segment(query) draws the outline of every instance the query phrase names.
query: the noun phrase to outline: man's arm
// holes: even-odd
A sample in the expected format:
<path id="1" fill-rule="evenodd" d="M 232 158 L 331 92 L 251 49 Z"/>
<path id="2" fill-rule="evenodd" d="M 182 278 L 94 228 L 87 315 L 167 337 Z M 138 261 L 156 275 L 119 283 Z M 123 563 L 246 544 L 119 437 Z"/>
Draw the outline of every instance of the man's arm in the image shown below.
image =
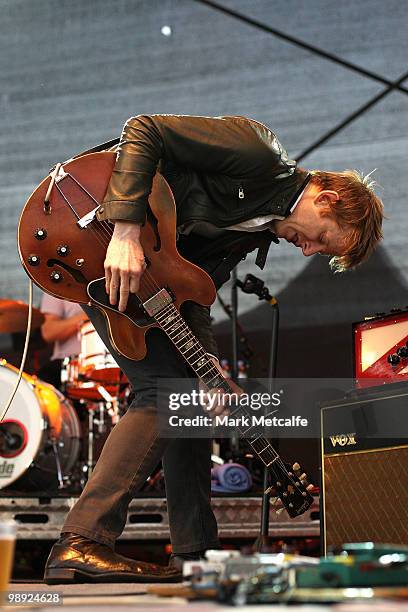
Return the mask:
<path id="1" fill-rule="evenodd" d="M 129 292 L 137 292 L 144 267 L 143 251 L 139 241 L 140 227 L 145 221 L 148 200 L 159 161 L 164 158 L 181 167 L 192 168 L 202 172 L 226 174 L 235 177 L 256 176 L 266 171 L 279 173 L 297 165 L 290 160 L 274 134 L 263 124 L 241 117 L 221 117 L 217 118 L 171 115 L 141 115 L 128 120 L 124 127 L 115 165 L 103 203 L 97 216 L 100 221 L 108 219 L 116 221 L 114 234 L 108 249 L 105 263 L 106 289 L 110 296 L 110 304 L 116 304 L 119 290 L 119 311 L 125 311 Z"/>
<path id="2" fill-rule="evenodd" d="M 41 327 L 41 334 L 46 343 L 51 343 L 58 341 L 63 342 L 68 339 L 79 331 L 81 325 L 87 318 L 85 313 L 80 313 L 69 318 L 63 319 L 57 315 L 49 313 L 44 313 L 45 320 Z"/>
<path id="3" fill-rule="evenodd" d="M 215 173 L 227 175 L 236 178 L 255 177 L 266 172 L 279 174 L 297 166 L 295 162 L 290 160 L 273 132 L 262 124 L 244 117 L 202 117 L 171 115 L 142 115 L 129 119 L 124 126 L 113 173 L 101 208 L 97 215 L 99 220 L 118 220 L 141 223 L 145 222 L 146 209 L 154 175 L 161 159 L 167 160 L 182 168 L 189 168 L 205 173 Z"/>

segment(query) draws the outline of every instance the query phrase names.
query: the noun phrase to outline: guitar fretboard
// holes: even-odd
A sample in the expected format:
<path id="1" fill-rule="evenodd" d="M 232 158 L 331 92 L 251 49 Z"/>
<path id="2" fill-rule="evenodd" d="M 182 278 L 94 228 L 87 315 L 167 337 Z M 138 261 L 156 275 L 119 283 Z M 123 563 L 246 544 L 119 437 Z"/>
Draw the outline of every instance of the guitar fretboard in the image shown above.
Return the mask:
<path id="1" fill-rule="evenodd" d="M 154 317 L 160 326 L 198 377 L 209 390 L 220 389 L 225 393 L 232 394 L 236 393 L 230 385 L 227 380 L 215 366 L 211 358 L 206 352 L 204 348 L 173 304 L 169 304 L 158 313 Z M 254 430 L 254 426 L 250 426 L 246 429 L 238 426 L 237 428 L 242 436 L 246 439 L 256 454 L 265 465 L 269 467 L 280 458 L 278 454 L 267 439 Z M 239 420 L 240 417 L 252 417 L 246 408 L 238 404 L 230 413 L 230 417 Z"/>

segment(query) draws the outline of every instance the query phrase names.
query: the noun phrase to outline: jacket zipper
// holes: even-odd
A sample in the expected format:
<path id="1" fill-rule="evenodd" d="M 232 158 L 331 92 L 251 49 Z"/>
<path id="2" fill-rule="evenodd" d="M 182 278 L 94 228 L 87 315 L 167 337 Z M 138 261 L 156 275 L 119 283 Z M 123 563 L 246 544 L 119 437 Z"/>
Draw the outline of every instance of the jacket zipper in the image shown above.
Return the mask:
<path id="1" fill-rule="evenodd" d="M 245 195 L 244 190 L 242 185 L 240 185 L 238 191 L 238 195 L 239 199 L 244 199 L 245 197 Z"/>

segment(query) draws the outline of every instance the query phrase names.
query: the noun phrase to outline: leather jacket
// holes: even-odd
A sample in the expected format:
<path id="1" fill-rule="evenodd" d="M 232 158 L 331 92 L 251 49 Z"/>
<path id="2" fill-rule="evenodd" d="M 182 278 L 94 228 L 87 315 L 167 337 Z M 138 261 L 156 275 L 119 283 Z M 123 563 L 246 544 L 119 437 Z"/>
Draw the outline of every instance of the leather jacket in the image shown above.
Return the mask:
<path id="1" fill-rule="evenodd" d="M 310 178 L 306 171 L 296 168 L 296 162 L 290 159 L 274 133 L 261 123 L 244 117 L 205 117 L 170 115 L 140 115 L 127 120 L 123 130 L 113 173 L 103 202 L 97 214 L 99 220 L 122 220 L 144 223 L 149 195 L 154 174 L 158 168 L 171 186 L 176 201 L 178 225 L 193 221 L 207 221 L 222 228 L 259 216 L 274 214 L 285 217 Z"/>

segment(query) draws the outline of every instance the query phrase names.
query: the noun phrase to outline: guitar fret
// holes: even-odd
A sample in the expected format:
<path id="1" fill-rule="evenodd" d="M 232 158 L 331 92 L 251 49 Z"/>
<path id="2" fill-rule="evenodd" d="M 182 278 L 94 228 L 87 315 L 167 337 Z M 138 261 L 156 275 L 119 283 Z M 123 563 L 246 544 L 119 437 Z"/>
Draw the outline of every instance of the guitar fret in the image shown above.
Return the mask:
<path id="1" fill-rule="evenodd" d="M 216 373 L 218 373 L 218 371 L 214 366 L 212 363 L 208 363 L 207 361 L 207 365 L 209 365 L 209 368 L 207 372 L 206 371 L 206 375 Z"/>
<path id="2" fill-rule="evenodd" d="M 207 363 L 195 370 L 198 376 L 207 384 L 206 382 L 206 378 L 211 370 L 211 367 L 206 371 L 200 374 L 198 374 L 198 372 L 202 367 L 207 366 L 209 365 Z"/>
<path id="3" fill-rule="evenodd" d="M 202 357 L 197 363 L 197 371 L 203 367 L 203 366 L 208 365 L 207 359 L 204 357 Z M 199 362 L 202 361 L 202 363 Z"/>
<path id="4" fill-rule="evenodd" d="M 188 339 L 187 342 L 192 338 L 188 338 L 188 337 L 189 335 L 192 336 L 193 339 L 195 337 L 190 333 L 192 332 L 187 332 L 189 333 L 184 333 L 183 338 L 182 336 L 181 340 L 185 340 L 187 337 Z M 180 353 L 182 348 L 183 348 L 184 344 L 180 346 L 180 345 L 177 343 L 181 341 L 179 340 L 176 342 L 174 342 L 175 346 L 180 350 Z"/>
<path id="5" fill-rule="evenodd" d="M 164 318 L 164 323 L 162 323 L 163 327 L 167 325 L 176 319 L 177 317 L 178 316 L 173 313 L 172 313 Z"/>
<path id="6" fill-rule="evenodd" d="M 192 355 L 194 355 L 201 350 L 200 346 L 193 354 L 186 358 L 189 360 L 194 356 Z M 192 347 L 187 350 L 192 350 L 190 349 L 195 347 L 193 347 Z M 189 363 L 191 366 L 190 362 Z"/>
<path id="7" fill-rule="evenodd" d="M 222 379 L 220 374 L 218 373 L 218 369 L 217 371 L 217 375 L 212 378 L 209 382 L 212 382 L 214 380 L 218 380 L 220 383 L 221 384 Z M 213 385 L 218 387 L 219 386 L 217 382 L 217 385 Z"/>
<path id="8" fill-rule="evenodd" d="M 186 333 L 193 337 L 194 337 L 192 333 L 188 328 L 187 326 L 181 323 L 175 327 L 173 331 L 177 329 L 178 330 L 180 330 L 178 332 L 172 335 L 170 333 L 170 337 L 172 338 L 174 338 L 177 336 L 181 333 Z"/>
<path id="9" fill-rule="evenodd" d="M 194 347 L 195 345 L 195 341 L 193 340 L 189 340 L 184 346 L 183 344 L 183 348 L 187 351 Z"/>
<path id="10" fill-rule="evenodd" d="M 171 336 L 174 332 L 181 329 L 185 329 L 185 324 L 184 326 L 183 322 L 177 321 L 176 322 L 170 325 L 170 327 L 166 328 L 164 326 L 165 331 Z"/>
<path id="11" fill-rule="evenodd" d="M 193 364 L 197 363 L 202 359 L 204 354 L 203 352 L 203 348 L 200 343 L 199 345 L 198 343 L 198 350 L 196 351 L 197 353 L 201 352 L 201 354 L 193 363 Z"/>
<path id="12" fill-rule="evenodd" d="M 178 316 L 178 311 L 174 308 L 172 304 L 170 304 L 165 307 L 165 308 L 155 315 L 156 320 L 160 322 L 158 323 L 161 323 L 161 319 L 164 317 L 167 316 L 167 311 L 169 310 L 173 312 L 175 311 L 175 316 Z"/>

